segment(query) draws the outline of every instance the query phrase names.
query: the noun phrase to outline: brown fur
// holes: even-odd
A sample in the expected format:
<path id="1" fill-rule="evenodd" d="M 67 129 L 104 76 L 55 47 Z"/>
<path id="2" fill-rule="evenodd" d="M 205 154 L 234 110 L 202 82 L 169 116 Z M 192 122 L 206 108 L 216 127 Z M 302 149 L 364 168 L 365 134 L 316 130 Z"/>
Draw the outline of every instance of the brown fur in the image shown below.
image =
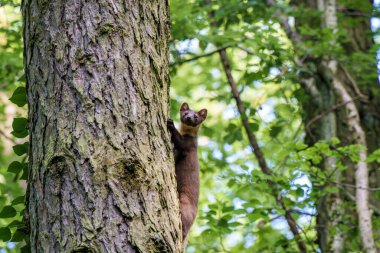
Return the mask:
<path id="1" fill-rule="evenodd" d="M 197 213 L 199 193 L 199 167 L 197 151 L 197 135 L 200 125 L 205 119 L 207 116 L 207 110 L 205 109 L 198 112 L 191 111 L 187 103 L 183 103 L 180 111 L 181 119 L 180 132 L 176 129 L 172 120 L 168 120 L 168 128 L 171 133 L 172 143 L 173 141 L 176 154 L 175 161 L 175 168 L 177 183 L 177 190 L 179 195 L 180 205 L 180 209 L 182 224 L 182 232 L 184 241 L 186 241 L 189 230 L 195 219 Z"/>
<path id="2" fill-rule="evenodd" d="M 183 136 L 184 135 L 188 135 L 194 137 L 196 137 L 199 130 L 199 126 L 193 127 L 182 123 L 181 122 L 180 127 L 179 133 Z"/>

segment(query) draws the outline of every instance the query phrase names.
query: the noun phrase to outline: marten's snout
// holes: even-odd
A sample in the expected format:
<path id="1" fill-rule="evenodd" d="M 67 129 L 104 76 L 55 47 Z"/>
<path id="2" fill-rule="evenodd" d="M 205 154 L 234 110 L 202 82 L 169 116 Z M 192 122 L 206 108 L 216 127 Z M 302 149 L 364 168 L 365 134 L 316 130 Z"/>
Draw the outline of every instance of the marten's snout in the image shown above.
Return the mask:
<path id="1" fill-rule="evenodd" d="M 186 125 L 196 126 L 198 124 L 198 120 L 199 116 L 193 111 L 189 111 L 191 110 L 187 111 L 183 114 L 182 119 L 183 123 L 188 124 Z"/>

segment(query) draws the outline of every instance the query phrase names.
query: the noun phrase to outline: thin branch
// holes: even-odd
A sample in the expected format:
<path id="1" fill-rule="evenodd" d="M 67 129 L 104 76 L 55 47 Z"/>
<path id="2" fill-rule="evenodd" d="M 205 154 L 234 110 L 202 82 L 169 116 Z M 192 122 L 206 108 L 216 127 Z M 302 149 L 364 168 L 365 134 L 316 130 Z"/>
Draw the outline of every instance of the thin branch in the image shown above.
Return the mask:
<path id="1" fill-rule="evenodd" d="M 223 237 L 221 232 L 220 231 L 219 229 L 219 238 L 221 247 L 223 251 L 223 252 L 230 253 L 232 252 L 226 249 L 224 244 L 223 241 Z"/>
<path id="2" fill-rule="evenodd" d="M 298 226 L 298 227 L 304 235 L 306 239 L 309 243 L 309 246 L 310 244 L 313 250 L 313 252 L 318 252 L 316 248 L 314 246 L 315 243 L 311 240 L 309 238 L 307 235 L 306 231 L 300 226 Z"/>
<path id="3" fill-rule="evenodd" d="M 257 141 L 255 136 L 250 129 L 248 120 L 245 114 L 245 108 L 242 101 L 238 90 L 237 85 L 233 77 L 228 57 L 227 56 L 226 50 L 220 50 L 219 53 L 222 63 L 225 72 L 230 85 L 232 94 L 237 104 L 238 110 L 241 116 L 242 122 L 251 145 L 251 148 L 257 159 L 260 167 L 263 173 L 269 175 L 271 174 L 271 172 L 267 165 L 263 155 Z"/>
<path id="4" fill-rule="evenodd" d="M 342 186 L 338 185 L 339 188 L 343 189 L 343 193 L 352 201 L 356 203 L 356 199 L 355 196 L 354 196 Z M 375 206 L 370 203 L 369 205 L 370 207 L 376 215 L 380 216 L 380 210 Z"/>
<path id="5" fill-rule="evenodd" d="M 361 96 L 358 96 L 349 101 L 344 101 L 335 105 L 321 113 L 316 116 L 307 123 L 305 128 L 309 135 L 314 139 L 314 135 L 312 133 L 310 128 L 312 124 L 319 120 L 325 116 L 339 108 L 344 106 L 349 103 L 353 102 L 361 98 Z"/>
<path id="6" fill-rule="evenodd" d="M 271 223 L 272 222 L 277 219 L 283 217 L 283 215 L 280 215 L 276 216 L 270 219 Z"/>
<path id="7" fill-rule="evenodd" d="M 371 18 L 371 15 L 369 13 L 363 12 L 356 10 L 350 10 L 346 8 L 338 7 L 337 6 L 337 11 L 341 13 L 346 16 L 359 17 L 367 18 Z"/>
<path id="8" fill-rule="evenodd" d="M 0 135 L 1 135 L 6 139 L 11 142 L 15 144 L 15 141 L 2 130 L 0 128 Z"/>
<path id="9" fill-rule="evenodd" d="M 351 83 L 355 92 L 356 93 L 358 97 L 360 97 L 363 101 L 368 102 L 369 99 L 367 95 L 362 94 L 359 88 L 357 83 L 351 75 L 344 66 L 340 63 L 339 64 L 340 66 L 343 71 L 348 79 Z"/>
<path id="10" fill-rule="evenodd" d="M 355 189 L 359 189 L 371 191 L 380 191 L 380 188 L 374 188 L 358 186 L 350 184 L 337 182 L 338 181 L 328 180 L 327 181 L 334 184 L 343 186 Z"/>
<path id="11" fill-rule="evenodd" d="M 313 178 L 318 178 L 330 183 L 334 184 L 338 186 L 346 187 L 354 189 L 358 189 L 370 191 L 380 191 L 380 187 L 378 188 L 365 187 L 353 185 L 354 184 L 343 183 L 329 179 L 331 176 L 332 175 L 324 177 L 314 174 L 308 174 Z"/>
<path id="12" fill-rule="evenodd" d="M 297 43 L 301 41 L 301 37 L 290 25 L 286 16 L 279 10 L 277 10 L 274 14 L 273 16 L 278 18 L 282 27 L 283 27 L 288 37 L 295 43 Z M 276 5 L 275 1 L 273 0 L 266 0 L 267 5 L 273 7 L 277 6 Z"/>
<path id="13" fill-rule="evenodd" d="M 225 49 L 230 47 L 232 46 L 226 46 L 221 48 L 220 48 L 210 52 L 194 56 L 194 57 L 188 59 L 180 60 L 171 64 L 170 65 L 170 66 L 181 65 L 185 63 L 190 62 L 197 60 L 201 58 L 207 57 L 219 52 L 220 50 Z"/>
<path id="14" fill-rule="evenodd" d="M 290 211 L 293 213 L 301 214 L 302 215 L 312 216 L 314 217 L 318 215 L 315 213 L 310 213 L 299 210 L 293 209 Z"/>
<path id="15" fill-rule="evenodd" d="M 224 69 L 229 83 L 231 88 L 232 94 L 237 104 L 238 110 L 241 117 L 242 122 L 250 143 L 252 151 L 256 158 L 263 173 L 267 175 L 271 175 L 271 172 L 267 165 L 266 161 L 256 139 L 255 135 L 253 133 L 250 129 L 248 120 L 245 114 L 245 108 L 239 94 L 236 83 L 233 77 L 228 57 L 227 56 L 226 50 L 220 50 L 219 53 L 222 63 Z M 301 238 L 295 220 L 291 214 L 291 210 L 288 210 L 285 205 L 280 191 L 277 195 L 277 201 L 280 206 L 285 212 L 285 218 L 293 234 L 296 239 L 298 247 L 301 252 L 307 252 L 307 248 Z M 273 184 L 273 181 L 267 181 L 271 184 Z M 272 193 L 276 194 L 274 188 Z"/>
<path id="16" fill-rule="evenodd" d="M 255 53 L 251 50 L 248 48 L 244 47 L 240 45 L 238 45 L 235 47 L 245 52 L 250 55 L 255 55 Z"/>
<path id="17" fill-rule="evenodd" d="M 229 85 L 230 85 L 232 94 L 236 102 L 241 119 L 250 143 L 251 148 L 258 162 L 262 172 L 267 175 L 271 175 L 271 172 L 267 165 L 266 161 L 256 139 L 255 135 L 253 133 L 250 129 L 248 120 L 245 113 L 245 108 L 242 101 L 238 90 L 237 85 L 232 75 L 232 73 L 229 60 L 225 49 L 220 49 L 219 54 Z M 277 197 L 277 201 L 279 205 L 285 212 L 285 218 L 297 242 L 298 247 L 301 252 L 307 252 L 307 248 L 302 239 L 297 228 L 297 225 L 293 217 L 292 218 L 291 210 L 287 209 L 285 205 L 282 197 L 281 192 L 276 193 L 275 187 L 272 187 L 272 193 Z M 218 22 L 212 20 L 211 25 L 214 27 L 218 27 Z M 212 0 L 205 0 L 206 4 L 210 5 Z M 209 14 L 211 18 L 215 17 L 212 11 Z M 268 179 L 269 185 L 274 183 Z"/>

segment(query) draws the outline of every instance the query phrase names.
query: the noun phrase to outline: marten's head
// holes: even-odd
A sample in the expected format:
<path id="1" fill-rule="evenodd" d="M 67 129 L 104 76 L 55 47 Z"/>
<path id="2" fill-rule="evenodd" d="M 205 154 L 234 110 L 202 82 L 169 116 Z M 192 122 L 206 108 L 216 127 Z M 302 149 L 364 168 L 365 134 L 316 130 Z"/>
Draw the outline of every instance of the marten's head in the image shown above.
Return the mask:
<path id="1" fill-rule="evenodd" d="M 184 102 L 181 106 L 180 111 L 180 119 L 181 121 L 180 132 L 183 136 L 184 135 L 196 136 L 199 129 L 200 124 L 206 119 L 207 115 L 207 109 L 203 109 L 197 112 L 190 109 L 188 104 Z"/>

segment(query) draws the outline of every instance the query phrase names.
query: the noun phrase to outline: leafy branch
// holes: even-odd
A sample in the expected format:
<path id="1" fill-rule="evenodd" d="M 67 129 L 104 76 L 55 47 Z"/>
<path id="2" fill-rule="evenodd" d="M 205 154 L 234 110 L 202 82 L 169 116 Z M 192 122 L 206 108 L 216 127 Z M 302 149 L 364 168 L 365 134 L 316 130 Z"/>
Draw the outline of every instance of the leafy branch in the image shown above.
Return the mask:
<path id="1" fill-rule="evenodd" d="M 218 51 L 223 67 L 224 71 L 231 89 L 232 94 L 236 102 L 238 110 L 252 150 L 259 164 L 260 168 L 263 173 L 267 175 L 271 175 L 271 171 L 267 165 L 266 161 L 262 152 L 258 144 L 256 137 L 249 127 L 249 123 L 245 112 L 246 110 L 240 97 L 240 93 L 239 93 L 235 79 L 233 78 L 229 60 L 227 54 L 226 49 L 221 49 Z M 269 184 L 274 186 L 272 189 L 272 194 L 276 197 L 278 205 L 285 211 L 285 218 L 291 231 L 296 239 L 298 248 L 300 252 L 307 252 L 306 246 L 302 239 L 298 230 L 296 222 L 292 215 L 291 210 L 286 207 L 282 196 L 281 192 L 276 189 L 277 188 L 271 180 L 267 180 Z M 218 27 L 219 25 L 217 21 L 212 21 L 211 24 L 212 27 Z M 210 10 L 209 15 L 211 19 L 214 18 L 214 12 Z M 211 0 L 205 0 L 205 3 L 209 5 L 211 4 Z"/>

